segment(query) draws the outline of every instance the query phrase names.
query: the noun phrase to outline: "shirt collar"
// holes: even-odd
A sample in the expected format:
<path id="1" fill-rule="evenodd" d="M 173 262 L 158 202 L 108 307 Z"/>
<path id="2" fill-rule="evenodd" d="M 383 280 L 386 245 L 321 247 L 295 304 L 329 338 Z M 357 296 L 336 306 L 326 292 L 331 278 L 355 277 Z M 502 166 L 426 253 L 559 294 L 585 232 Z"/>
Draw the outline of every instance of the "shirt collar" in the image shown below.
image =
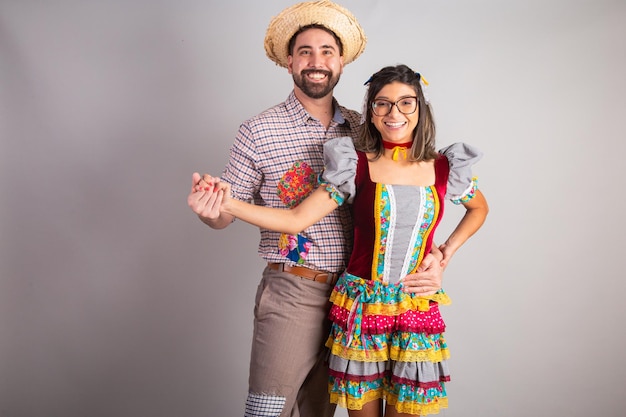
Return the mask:
<path id="1" fill-rule="evenodd" d="M 297 99 L 293 90 L 292 91 L 285 102 L 287 110 L 293 115 L 295 120 L 299 120 L 303 124 L 307 122 L 310 118 L 314 118 L 306 111 L 301 102 Z M 333 106 L 334 110 L 333 121 L 339 125 L 341 125 L 347 122 L 342 113 L 339 104 L 333 96 Z"/>

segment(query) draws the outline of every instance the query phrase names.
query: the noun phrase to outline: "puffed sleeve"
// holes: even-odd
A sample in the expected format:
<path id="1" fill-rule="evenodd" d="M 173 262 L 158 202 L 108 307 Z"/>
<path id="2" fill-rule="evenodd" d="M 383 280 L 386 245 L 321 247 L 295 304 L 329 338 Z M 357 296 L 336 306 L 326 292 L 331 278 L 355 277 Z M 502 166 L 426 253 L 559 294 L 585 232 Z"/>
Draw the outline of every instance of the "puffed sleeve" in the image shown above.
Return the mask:
<path id="1" fill-rule="evenodd" d="M 354 146 L 353 141 L 351 137 L 338 137 L 327 141 L 324 145 L 324 169 L 320 176 L 320 186 L 325 187 L 335 201 L 340 205 L 346 202 L 351 203 L 354 197 L 356 187 L 355 182 L 357 163 L 358 158 Z"/>
<path id="2" fill-rule="evenodd" d="M 472 166 L 480 160 L 483 155 L 481 151 L 470 145 L 463 143 L 455 143 L 438 151 L 447 158 L 449 163 L 450 169 L 448 180 L 446 198 L 450 200 L 455 204 L 459 204 L 464 203 L 472 199 L 478 187 L 477 182 L 477 178 L 472 175 Z"/>

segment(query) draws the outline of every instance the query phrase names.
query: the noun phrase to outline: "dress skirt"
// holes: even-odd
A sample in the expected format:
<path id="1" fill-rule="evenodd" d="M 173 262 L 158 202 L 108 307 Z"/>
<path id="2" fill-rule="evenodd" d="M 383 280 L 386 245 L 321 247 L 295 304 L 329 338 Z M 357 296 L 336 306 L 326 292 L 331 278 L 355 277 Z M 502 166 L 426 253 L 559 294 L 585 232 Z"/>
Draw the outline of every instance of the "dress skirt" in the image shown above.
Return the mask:
<path id="1" fill-rule="evenodd" d="M 439 312 L 439 304 L 449 304 L 450 300 L 443 290 L 431 296 L 417 296 L 403 292 L 403 285 L 363 279 L 345 272 L 336 284 L 330 299 L 333 305 L 330 314 L 332 329 L 326 345 L 330 350 L 329 365 L 329 390 L 332 402 L 348 409 L 360 410 L 368 402 L 379 399 L 383 399 L 402 413 L 418 415 L 437 414 L 441 408 L 447 408 L 447 397 L 445 384 L 450 378 L 447 361 L 449 353 L 443 334 L 446 326 Z"/>

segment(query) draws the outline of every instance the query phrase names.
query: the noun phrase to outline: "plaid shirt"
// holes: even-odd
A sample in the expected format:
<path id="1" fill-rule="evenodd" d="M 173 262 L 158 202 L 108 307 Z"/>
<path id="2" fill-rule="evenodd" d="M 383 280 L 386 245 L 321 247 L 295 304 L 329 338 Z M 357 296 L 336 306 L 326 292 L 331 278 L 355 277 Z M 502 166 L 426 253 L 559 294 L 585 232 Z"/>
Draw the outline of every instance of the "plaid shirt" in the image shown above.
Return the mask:
<path id="1" fill-rule="evenodd" d="M 244 122 L 240 127 L 230 153 L 230 159 L 221 178 L 231 184 L 233 197 L 245 201 L 254 201 L 255 204 L 279 208 L 291 207 L 299 202 L 309 190 L 298 190 L 304 178 L 297 173 L 308 170 L 317 177 L 323 168 L 323 145 L 326 140 L 341 136 L 355 137 L 360 121 L 360 114 L 340 106 L 334 101 L 335 113 L 327 132 L 322 124 L 307 113 L 292 91 L 287 100 Z M 349 206 L 345 205 L 335 210 L 299 235 L 309 241 L 310 247 L 305 258 L 300 261 L 301 265 L 314 269 L 340 273 L 345 269 L 351 249 L 353 232 Z M 297 264 L 284 256 L 279 249 L 281 234 L 261 228 L 261 237 L 258 250 L 260 256 L 269 262 Z M 314 189 L 317 184 L 310 184 Z"/>

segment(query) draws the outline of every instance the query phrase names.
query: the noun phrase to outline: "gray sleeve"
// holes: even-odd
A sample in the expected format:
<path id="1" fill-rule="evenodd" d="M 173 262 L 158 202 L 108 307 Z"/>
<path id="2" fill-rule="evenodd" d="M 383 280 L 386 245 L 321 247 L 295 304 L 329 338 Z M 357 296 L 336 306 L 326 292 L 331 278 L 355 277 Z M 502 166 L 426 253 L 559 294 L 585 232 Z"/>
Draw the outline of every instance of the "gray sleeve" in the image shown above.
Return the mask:
<path id="1" fill-rule="evenodd" d="M 346 202 L 351 203 L 354 197 L 355 191 L 355 181 L 357 162 L 357 157 L 352 138 L 348 137 L 338 137 L 327 141 L 324 145 L 324 170 L 321 175 L 320 181 L 322 186 L 326 186 L 331 195 L 340 205 Z"/>
<path id="2" fill-rule="evenodd" d="M 455 200 L 461 199 L 473 191 L 474 185 L 472 170 L 472 166 L 480 160 L 483 155 L 481 151 L 470 145 L 463 143 L 455 143 L 438 151 L 445 156 L 448 160 L 450 168 L 447 187 L 446 199 Z"/>

